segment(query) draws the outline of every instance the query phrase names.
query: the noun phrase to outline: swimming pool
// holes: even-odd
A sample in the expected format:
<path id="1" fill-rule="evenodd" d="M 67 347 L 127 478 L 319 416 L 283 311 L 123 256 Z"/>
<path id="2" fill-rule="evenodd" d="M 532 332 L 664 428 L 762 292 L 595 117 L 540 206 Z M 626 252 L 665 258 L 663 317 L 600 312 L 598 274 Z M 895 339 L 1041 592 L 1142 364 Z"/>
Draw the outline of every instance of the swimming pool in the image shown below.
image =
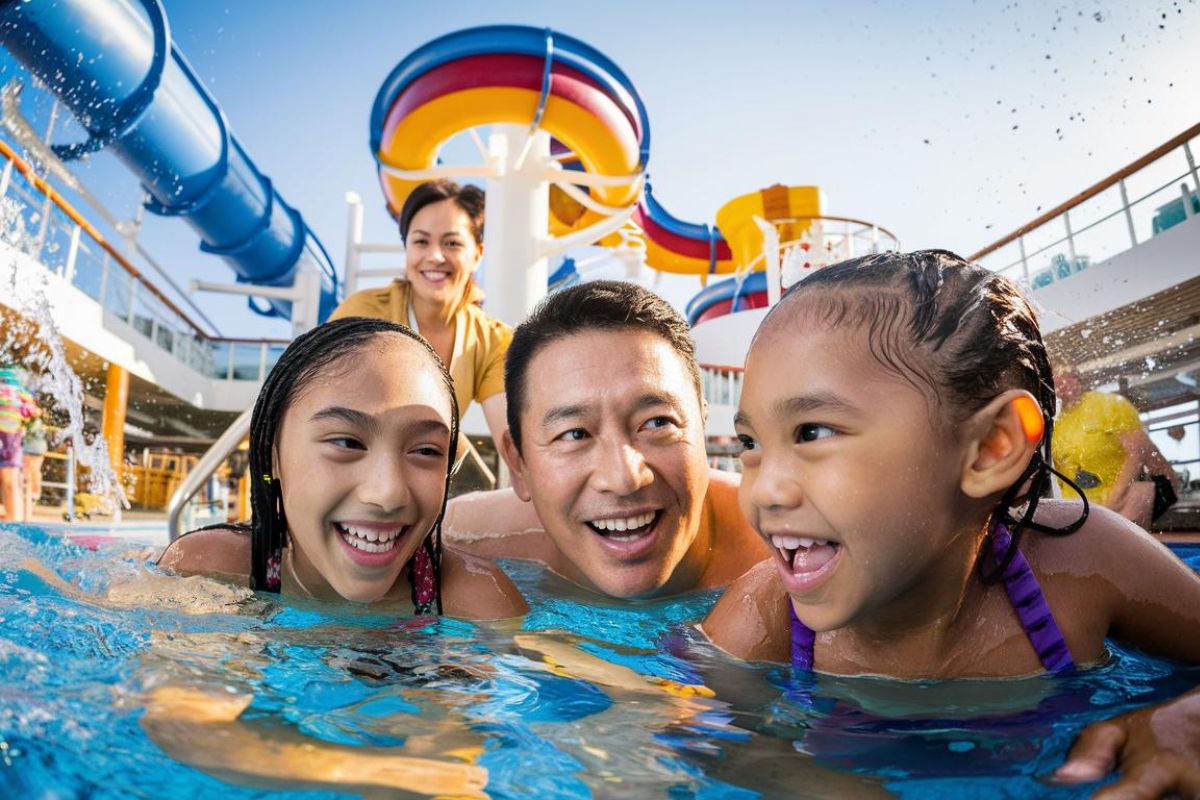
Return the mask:
<path id="1" fill-rule="evenodd" d="M 129 546 L 103 546 L 96 552 L 34 527 L 0 527 L 0 798 L 120 797 L 333 798 L 360 792 L 298 786 L 295 773 L 227 782 L 169 757 L 164 748 L 202 760 L 249 731 L 258 741 L 344 745 L 356 753 L 393 753 L 485 768 L 491 797 L 614 797 L 733 798 L 890 793 L 913 797 L 1079 797 L 1095 787 L 1057 788 L 1041 781 L 1062 759 L 1074 735 L 1088 722 L 1176 694 L 1200 682 L 1200 672 L 1115 647 L 1110 663 L 1072 678 L 911 683 L 858 679 L 791 680 L 787 670 L 736 666 L 694 637 L 686 623 L 712 604 L 712 593 L 632 607 L 583 603 L 553 576 L 530 564 L 507 565 L 536 608 L 520 630 L 514 624 L 480 625 L 451 620 L 394 621 L 380 616 L 331 614 L 303 604 L 230 594 L 201 581 L 169 594 L 152 577 Z M 220 697 L 254 695 L 235 728 L 173 725 L 147 712 L 147 699 L 164 686 L 187 686 Z M 71 597 L 22 564 L 34 558 L 94 594 L 111 593 L 107 607 Z M 1200 567 L 1200 545 L 1176 550 L 1195 568 Z M 715 698 L 693 688 L 701 680 L 718 692 Z"/>

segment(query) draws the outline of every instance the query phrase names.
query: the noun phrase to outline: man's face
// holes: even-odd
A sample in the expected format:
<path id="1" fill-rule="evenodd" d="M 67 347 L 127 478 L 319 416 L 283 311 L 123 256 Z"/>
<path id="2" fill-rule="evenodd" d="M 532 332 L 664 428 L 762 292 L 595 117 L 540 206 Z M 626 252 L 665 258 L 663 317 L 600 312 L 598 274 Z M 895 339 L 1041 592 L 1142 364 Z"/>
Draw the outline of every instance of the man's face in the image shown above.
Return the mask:
<path id="1" fill-rule="evenodd" d="M 531 500 L 549 536 L 573 567 L 567 577 L 613 597 L 634 598 L 690 588 L 679 584 L 696 557 L 690 552 L 699 532 L 708 478 L 701 402 L 683 359 L 666 340 L 652 333 L 634 330 L 590 331 L 573 334 L 542 348 L 529 363 L 525 402 L 520 412 L 522 443 L 520 454 L 505 433 L 505 454 L 514 474 L 514 487 L 523 500 Z"/>

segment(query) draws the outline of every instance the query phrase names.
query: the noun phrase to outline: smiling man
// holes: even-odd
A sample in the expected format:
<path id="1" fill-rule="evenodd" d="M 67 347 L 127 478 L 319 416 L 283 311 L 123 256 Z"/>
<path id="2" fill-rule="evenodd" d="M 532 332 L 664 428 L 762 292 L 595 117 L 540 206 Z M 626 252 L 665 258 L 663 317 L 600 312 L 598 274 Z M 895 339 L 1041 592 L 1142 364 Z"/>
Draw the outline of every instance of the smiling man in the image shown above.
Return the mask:
<path id="1" fill-rule="evenodd" d="M 471 495 L 453 501 L 446 515 L 447 537 L 477 553 L 494 557 L 535 559 L 583 587 L 617 598 L 647 598 L 724 585 L 770 553 L 738 513 L 735 477 L 709 469 L 705 450 L 704 407 L 694 345 L 686 322 L 664 299 L 634 284 L 599 280 L 565 290 L 546 299 L 514 333 L 505 368 L 509 427 L 502 439 L 502 452 L 513 473 L 513 490 Z"/>

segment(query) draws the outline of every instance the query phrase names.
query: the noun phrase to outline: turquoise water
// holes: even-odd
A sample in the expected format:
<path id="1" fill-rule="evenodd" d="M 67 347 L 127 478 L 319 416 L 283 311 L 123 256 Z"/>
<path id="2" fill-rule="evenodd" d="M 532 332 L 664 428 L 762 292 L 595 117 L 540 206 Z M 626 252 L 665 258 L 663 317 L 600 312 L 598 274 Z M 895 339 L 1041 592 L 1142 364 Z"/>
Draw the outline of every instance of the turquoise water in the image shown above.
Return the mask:
<path id="1" fill-rule="evenodd" d="M 136 550 L 106 547 L 94 552 L 34 527 L 0 527 L 0 797 L 42 798 L 193 797 L 350 797 L 359 792 L 298 786 L 287 778 L 214 777 L 166 754 L 218 749 L 223 737 L 200 727 L 168 742 L 151 739 L 145 699 L 157 686 L 186 686 L 231 695 L 253 695 L 237 727 L 266 742 L 319 742 L 458 763 L 469 760 L 486 769 L 491 797 L 614 797 L 731 798 L 888 793 L 911 797 L 1080 797 L 1095 787 L 1052 787 L 1041 780 L 1061 761 L 1074 735 L 1089 722 L 1171 696 L 1200 683 L 1200 672 L 1116 647 L 1108 664 L 1068 679 L 918 683 L 855 679 L 793 681 L 786 669 L 736 666 L 697 638 L 687 624 L 712 604 L 711 594 L 635 606 L 613 606 L 582 596 L 539 567 L 513 562 L 506 566 L 537 608 L 522 624 L 480 625 L 450 620 L 395 620 L 378 616 L 337 614 L 263 597 L 230 598 L 210 584 L 154 578 Z M 574 662 L 552 672 L 542 657 L 556 647 L 586 653 L 590 664 L 613 665 L 617 679 L 582 680 Z M 71 598 L 22 564 L 34 558 L 105 602 Z M 683 696 L 679 687 L 704 682 L 717 697 Z M 1200 546 L 1178 550 L 1193 567 L 1200 567 Z"/>

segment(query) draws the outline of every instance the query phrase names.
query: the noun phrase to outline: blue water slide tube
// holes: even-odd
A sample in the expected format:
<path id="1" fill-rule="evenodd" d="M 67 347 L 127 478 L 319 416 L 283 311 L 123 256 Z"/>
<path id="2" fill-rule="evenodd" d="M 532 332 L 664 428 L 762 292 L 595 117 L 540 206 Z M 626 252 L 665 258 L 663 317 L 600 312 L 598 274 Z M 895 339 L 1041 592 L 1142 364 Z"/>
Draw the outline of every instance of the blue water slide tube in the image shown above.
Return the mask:
<path id="1" fill-rule="evenodd" d="M 701 315 L 712 306 L 720 302 L 732 299 L 733 303 L 732 311 L 737 311 L 738 301 L 742 297 L 766 291 L 766 272 L 759 271 L 751 273 L 743 279 L 736 277 L 713 283 L 702 290 L 688 302 L 685 312 L 689 325 L 694 326 Z"/>
<path id="2" fill-rule="evenodd" d="M 299 269 L 315 269 L 321 276 L 320 320 L 325 319 L 337 305 L 338 282 L 331 260 L 299 212 L 287 204 L 251 160 L 228 127 L 224 115 L 171 40 L 167 19 L 159 0 L 0 0 L 0 42 L 20 63 L 47 86 L 74 115 L 88 133 L 86 141 L 54 147 L 59 156 L 68 160 L 108 147 L 141 182 L 150 197 L 146 207 L 156 214 L 181 217 L 201 236 L 201 250 L 222 257 L 236 273 L 238 282 L 277 287 L 291 286 Z M 268 307 L 250 306 L 264 315 L 291 317 L 290 302 L 272 298 Z"/>
<path id="3" fill-rule="evenodd" d="M 650 130 L 647 112 L 631 81 L 612 60 L 591 46 L 573 37 L 548 29 L 511 25 L 490 25 L 457 31 L 435 39 L 419 48 L 400 62 L 383 82 L 373 105 L 370 121 L 370 146 L 373 154 L 379 151 L 385 119 L 397 96 L 414 80 L 434 68 L 465 57 L 498 53 L 511 53 L 545 58 L 548 70 L 550 61 L 555 60 L 573 67 L 597 82 L 637 123 L 641 167 L 645 167 L 650 153 Z"/>

